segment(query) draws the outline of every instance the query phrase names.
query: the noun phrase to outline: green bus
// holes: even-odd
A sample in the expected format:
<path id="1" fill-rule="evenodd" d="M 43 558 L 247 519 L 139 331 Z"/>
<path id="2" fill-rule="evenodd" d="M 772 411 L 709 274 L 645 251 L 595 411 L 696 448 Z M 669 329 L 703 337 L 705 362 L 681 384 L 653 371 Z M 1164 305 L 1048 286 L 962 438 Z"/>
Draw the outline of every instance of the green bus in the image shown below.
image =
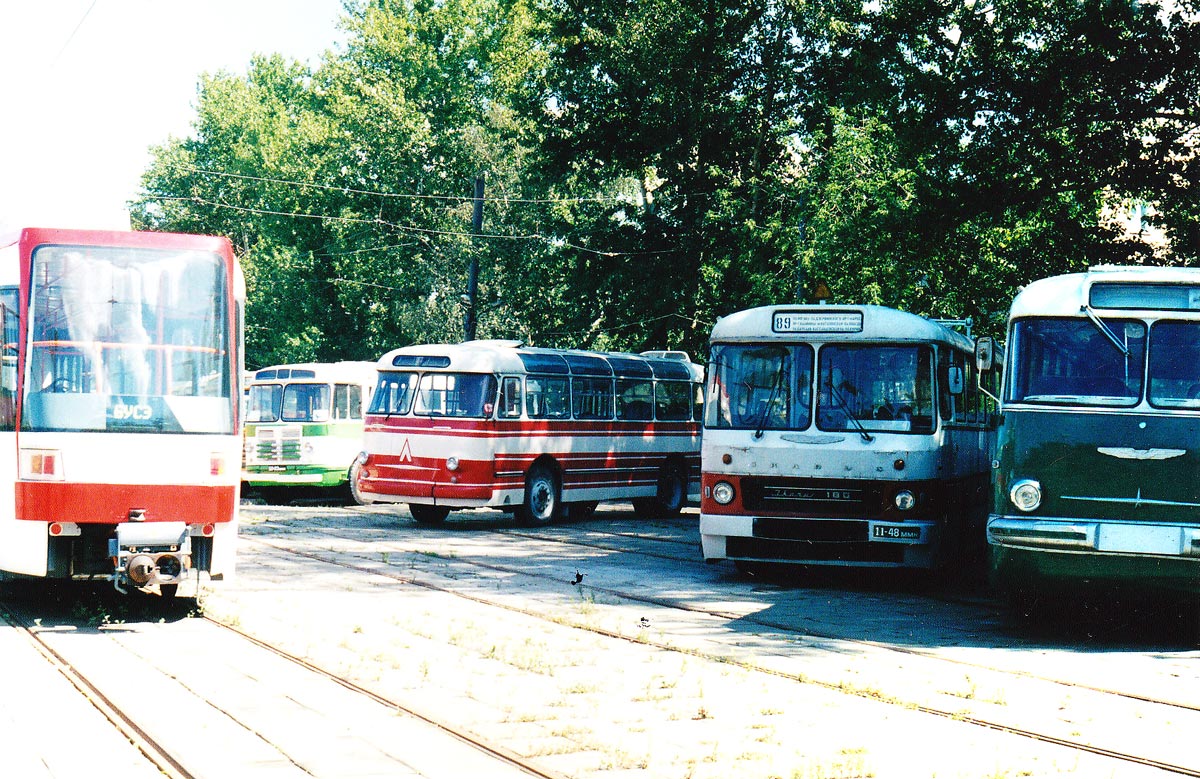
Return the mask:
<path id="1" fill-rule="evenodd" d="M 348 498 L 358 503 L 368 502 L 359 492 L 352 472 L 362 446 L 364 413 L 377 380 L 376 363 L 344 361 L 333 363 L 310 363 L 274 366 L 256 371 L 248 384 L 242 479 L 245 486 L 274 496 L 298 492 L 303 488 L 345 489 Z"/>
<path id="2" fill-rule="evenodd" d="M 1081 273 L 1046 278 L 1026 286 L 1012 303 L 1007 334 L 1007 357 L 997 458 L 993 464 L 993 507 L 987 527 L 991 578 L 998 589 L 1019 604 L 1034 594 L 1135 584 L 1141 591 L 1197 592 L 1200 588 L 1200 269 L 1100 266 Z M 977 362 L 988 362 L 986 343 L 977 352 Z"/>

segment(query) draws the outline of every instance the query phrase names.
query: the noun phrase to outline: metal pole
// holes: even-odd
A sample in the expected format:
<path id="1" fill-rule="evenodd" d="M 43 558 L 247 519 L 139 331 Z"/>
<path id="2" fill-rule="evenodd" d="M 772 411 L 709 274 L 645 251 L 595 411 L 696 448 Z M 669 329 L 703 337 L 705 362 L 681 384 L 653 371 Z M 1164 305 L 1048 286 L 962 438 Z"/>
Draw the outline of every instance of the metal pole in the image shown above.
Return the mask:
<path id="1" fill-rule="evenodd" d="M 465 340 L 474 340 L 476 336 L 477 318 L 478 274 L 478 255 L 480 244 L 476 239 L 470 248 L 467 289 L 467 300 L 464 327 Z M 476 176 L 474 186 L 473 234 L 478 235 L 482 234 L 483 220 L 484 188 L 484 177 L 482 173 Z"/>

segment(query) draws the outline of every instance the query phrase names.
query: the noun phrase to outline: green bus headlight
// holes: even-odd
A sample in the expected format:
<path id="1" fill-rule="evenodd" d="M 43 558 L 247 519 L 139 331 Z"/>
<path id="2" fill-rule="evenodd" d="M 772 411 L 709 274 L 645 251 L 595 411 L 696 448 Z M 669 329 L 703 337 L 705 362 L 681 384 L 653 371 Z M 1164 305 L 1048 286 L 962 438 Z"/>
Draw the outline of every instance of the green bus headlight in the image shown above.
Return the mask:
<path id="1" fill-rule="evenodd" d="M 1028 479 L 1021 479 L 1011 485 L 1009 493 L 1011 502 L 1021 511 L 1032 512 L 1040 506 L 1042 495 L 1041 486 L 1036 480 Z"/>

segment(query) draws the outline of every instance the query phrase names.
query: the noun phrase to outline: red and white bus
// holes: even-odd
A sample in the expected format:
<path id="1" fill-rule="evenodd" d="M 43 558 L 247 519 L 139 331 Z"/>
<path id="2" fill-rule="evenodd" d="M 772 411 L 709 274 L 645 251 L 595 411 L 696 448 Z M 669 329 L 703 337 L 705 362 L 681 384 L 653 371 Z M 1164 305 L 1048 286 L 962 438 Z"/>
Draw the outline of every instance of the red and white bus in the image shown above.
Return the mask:
<path id="1" fill-rule="evenodd" d="M 546 524 L 564 517 L 569 506 L 573 517 L 588 516 L 598 501 L 633 500 L 638 511 L 662 517 L 678 513 L 698 479 L 702 382 L 690 361 L 636 355 L 524 347 L 508 341 L 474 341 L 456 345 L 411 346 L 388 352 L 378 363 L 380 378 L 366 420 L 359 473 L 361 492 L 376 501 L 407 503 L 418 523 L 439 524 L 453 508 L 486 507 L 512 510 L 527 523 Z"/>
<path id="2" fill-rule="evenodd" d="M 177 234 L 29 228 L 0 242 L 0 314 L 3 331 L 0 377 L 0 452 L 0 572 L 52 578 L 109 578 L 119 588 L 157 588 L 163 596 L 174 596 L 178 586 L 205 571 L 213 580 L 231 576 L 234 562 L 241 452 L 240 425 L 242 319 L 245 294 L 241 272 L 226 238 Z"/>

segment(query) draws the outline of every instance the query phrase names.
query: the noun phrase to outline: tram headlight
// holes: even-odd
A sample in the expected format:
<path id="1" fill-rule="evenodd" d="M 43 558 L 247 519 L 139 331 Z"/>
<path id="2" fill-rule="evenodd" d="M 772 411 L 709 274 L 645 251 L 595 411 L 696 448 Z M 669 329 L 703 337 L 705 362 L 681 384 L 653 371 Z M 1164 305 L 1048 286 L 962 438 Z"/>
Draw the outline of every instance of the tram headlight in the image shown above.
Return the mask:
<path id="1" fill-rule="evenodd" d="M 722 505 L 727 505 L 733 501 L 735 496 L 735 489 L 729 482 L 723 481 L 719 481 L 712 487 L 712 497 L 715 502 Z"/>
<path id="2" fill-rule="evenodd" d="M 897 509 L 903 511 L 907 511 L 913 508 L 916 503 L 916 498 L 910 490 L 904 489 L 897 492 L 894 498 L 894 503 Z"/>
<path id="3" fill-rule="evenodd" d="M 459 468 L 459 459 L 454 456 L 449 456 L 446 461 L 446 468 L 451 471 L 457 471 Z"/>
<path id="4" fill-rule="evenodd" d="M 1036 480 L 1028 479 L 1021 479 L 1012 484 L 1009 491 L 1009 497 L 1014 506 L 1022 511 L 1031 512 L 1037 509 L 1040 505 L 1042 498 L 1041 486 Z"/>

